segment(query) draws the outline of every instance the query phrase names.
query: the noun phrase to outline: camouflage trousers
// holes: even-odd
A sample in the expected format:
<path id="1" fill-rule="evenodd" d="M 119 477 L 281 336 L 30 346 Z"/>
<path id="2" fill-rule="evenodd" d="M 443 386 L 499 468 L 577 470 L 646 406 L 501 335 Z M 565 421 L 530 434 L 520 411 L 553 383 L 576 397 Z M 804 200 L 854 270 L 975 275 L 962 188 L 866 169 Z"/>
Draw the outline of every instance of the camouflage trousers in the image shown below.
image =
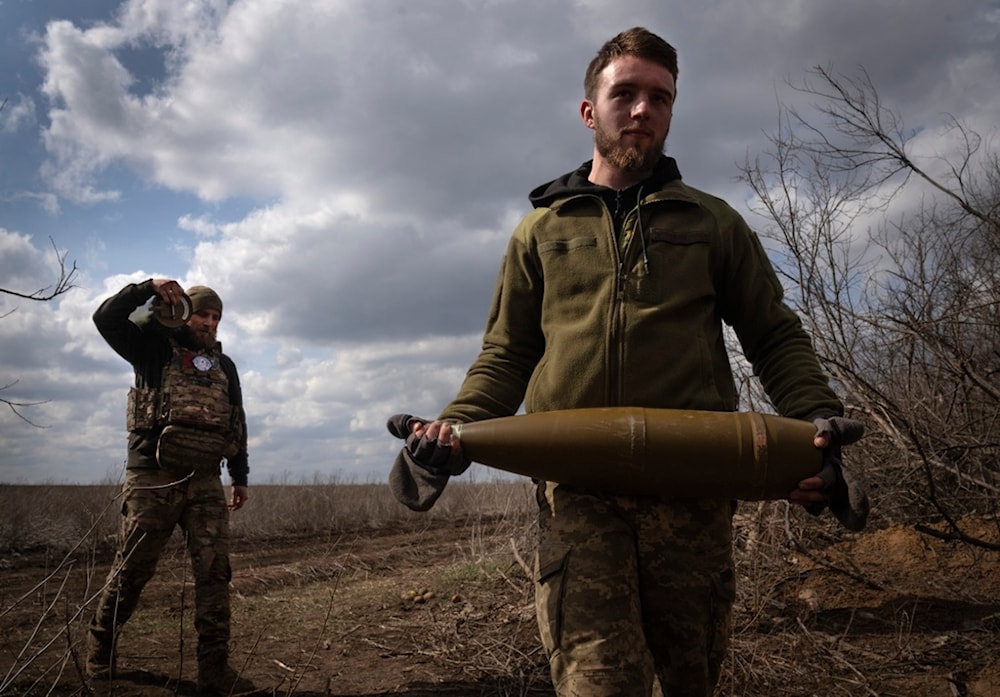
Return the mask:
<path id="1" fill-rule="evenodd" d="M 731 541 L 734 506 L 727 501 L 665 500 L 652 497 L 595 496 L 563 485 L 541 482 L 538 487 L 539 543 L 535 559 L 537 620 L 557 694 L 564 697 L 712 697 L 730 638 L 735 587 Z"/>
<path id="2" fill-rule="evenodd" d="M 230 635 L 230 606 L 229 585 L 231 574 L 229 559 L 228 512 L 224 489 L 218 474 L 195 474 L 190 480 L 178 481 L 177 475 L 158 469 L 129 469 L 123 489 L 122 522 L 120 547 L 104 588 L 90 628 L 90 644 L 110 654 L 120 629 L 133 614 L 143 589 L 153 576 L 161 554 L 175 527 L 179 526 L 184 532 L 193 571 L 195 602 L 194 622 L 198 637 L 197 651 L 199 666 L 225 665 Z"/>

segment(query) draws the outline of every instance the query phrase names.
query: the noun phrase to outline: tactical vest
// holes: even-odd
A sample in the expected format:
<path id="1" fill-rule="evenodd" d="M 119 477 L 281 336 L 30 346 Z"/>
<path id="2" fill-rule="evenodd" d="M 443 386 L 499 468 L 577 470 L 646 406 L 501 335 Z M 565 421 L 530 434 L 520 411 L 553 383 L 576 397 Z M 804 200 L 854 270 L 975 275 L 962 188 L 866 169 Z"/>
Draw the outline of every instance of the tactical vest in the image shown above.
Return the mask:
<path id="1" fill-rule="evenodd" d="M 239 445 L 233 425 L 236 410 L 230 402 L 228 378 L 221 364 L 221 354 L 217 349 L 204 353 L 197 353 L 181 346 L 171 339 L 172 353 L 162 372 L 161 388 L 133 388 L 129 394 L 128 427 L 130 431 L 162 428 L 157 445 L 156 458 L 161 467 L 184 475 L 193 471 L 217 473 L 223 457 L 235 455 Z"/>

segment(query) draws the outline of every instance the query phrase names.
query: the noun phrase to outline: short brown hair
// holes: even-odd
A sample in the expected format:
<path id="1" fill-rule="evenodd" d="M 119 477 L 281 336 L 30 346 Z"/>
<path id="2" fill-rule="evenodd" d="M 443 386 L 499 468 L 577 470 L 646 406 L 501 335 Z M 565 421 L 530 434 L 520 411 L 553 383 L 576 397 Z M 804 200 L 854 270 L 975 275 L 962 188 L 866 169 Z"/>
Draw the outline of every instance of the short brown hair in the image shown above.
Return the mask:
<path id="1" fill-rule="evenodd" d="M 657 35 L 641 27 L 634 27 L 618 34 L 603 45 L 589 65 L 585 77 L 584 85 L 586 99 L 593 101 L 596 97 L 599 75 L 613 60 L 623 56 L 633 56 L 654 62 L 666 68 L 676 81 L 678 76 L 677 50 Z"/>

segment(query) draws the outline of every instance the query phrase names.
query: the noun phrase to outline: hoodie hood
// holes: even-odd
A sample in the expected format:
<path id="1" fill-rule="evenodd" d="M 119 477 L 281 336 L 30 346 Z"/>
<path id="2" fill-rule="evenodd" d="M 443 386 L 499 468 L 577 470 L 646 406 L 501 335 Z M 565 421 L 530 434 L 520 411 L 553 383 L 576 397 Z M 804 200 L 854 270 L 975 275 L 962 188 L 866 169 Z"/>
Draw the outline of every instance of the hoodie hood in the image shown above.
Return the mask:
<path id="1" fill-rule="evenodd" d="M 551 206 L 555 201 L 575 195 L 589 194 L 602 197 L 613 196 L 618 192 L 607 187 L 590 182 L 588 178 L 593 167 L 593 160 L 589 160 L 573 171 L 567 173 L 556 179 L 536 187 L 529 195 L 529 200 L 535 208 Z M 646 179 L 630 188 L 640 187 L 650 191 L 657 190 L 668 182 L 682 179 L 674 157 L 661 156 L 652 174 Z"/>

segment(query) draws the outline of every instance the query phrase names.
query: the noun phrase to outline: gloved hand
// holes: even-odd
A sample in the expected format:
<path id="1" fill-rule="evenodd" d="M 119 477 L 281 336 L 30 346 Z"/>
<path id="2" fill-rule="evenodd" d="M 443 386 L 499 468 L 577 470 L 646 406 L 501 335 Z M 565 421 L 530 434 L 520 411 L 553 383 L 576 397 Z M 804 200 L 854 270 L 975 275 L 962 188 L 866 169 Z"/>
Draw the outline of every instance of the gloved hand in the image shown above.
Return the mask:
<path id="1" fill-rule="evenodd" d="M 818 416 L 811 419 L 816 426 L 818 435 L 824 435 L 830 440 L 830 445 L 823 449 L 823 461 L 822 468 L 818 476 L 823 480 L 827 501 L 823 503 L 806 506 L 807 511 L 815 515 L 820 514 L 827 505 L 842 525 L 849 530 L 857 532 L 865 527 L 870 510 L 870 504 L 866 487 L 844 468 L 841 447 L 858 441 L 864 435 L 864 425 L 856 420 L 839 416 Z"/>
<path id="2" fill-rule="evenodd" d="M 412 431 L 413 423 L 428 424 L 432 421 L 407 414 L 396 414 L 389 419 L 386 426 L 394 436 L 406 440 L 404 449 L 413 462 L 434 475 L 460 475 L 469 467 L 472 462 L 448 445 L 442 445 L 437 439 L 416 436 Z"/>
<path id="3" fill-rule="evenodd" d="M 417 422 L 425 424 L 431 421 L 406 414 L 395 414 L 388 420 L 387 427 L 391 434 L 407 442 L 394 460 L 389 479 L 390 488 L 397 499 L 412 510 L 422 512 L 430 509 L 441 495 L 451 475 L 461 474 L 472 463 L 448 446 L 442 446 L 436 439 L 418 438 L 411 430 L 412 423 Z"/>

